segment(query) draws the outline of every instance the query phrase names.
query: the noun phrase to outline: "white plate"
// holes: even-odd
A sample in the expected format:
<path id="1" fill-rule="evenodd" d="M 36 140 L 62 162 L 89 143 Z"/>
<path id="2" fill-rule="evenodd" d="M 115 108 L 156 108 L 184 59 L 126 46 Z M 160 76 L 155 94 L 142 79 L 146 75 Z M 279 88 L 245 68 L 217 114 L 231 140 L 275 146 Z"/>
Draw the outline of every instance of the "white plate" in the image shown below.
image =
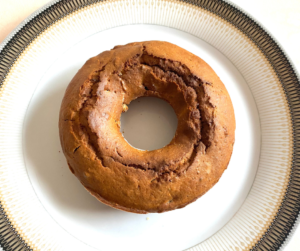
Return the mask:
<path id="1" fill-rule="evenodd" d="M 297 164 L 295 143 L 298 139 L 296 125 L 299 102 L 295 89 L 298 83 L 292 68 L 286 63 L 286 59 L 272 39 L 248 17 L 222 1 L 188 4 L 179 1 L 147 0 L 127 0 L 89 4 L 83 8 L 81 4 L 61 2 L 43 10 L 18 34 L 14 35 L 10 43 L 3 47 L 0 56 L 0 79 L 3 83 L 0 92 L 0 143 L 2 148 L 0 155 L 0 201 L 6 215 L 14 229 L 3 239 L 11 246 L 18 245 L 13 241 L 18 233 L 28 246 L 35 250 L 181 250 L 247 250 L 256 245 L 256 248 L 278 248 L 285 239 L 298 212 Z M 138 215 L 115 210 L 102 204 L 88 194 L 68 168 L 60 147 L 58 132 L 58 114 L 64 91 L 72 78 L 87 59 L 120 44 L 146 40 L 164 40 L 179 45 L 204 59 L 217 73 L 225 85 L 232 99 L 237 123 L 236 140 L 231 161 L 219 182 L 206 194 L 195 202 L 182 209 L 160 214 Z M 8 220 L 0 218 L 0 223 L 10 230 Z M 32 38 L 28 45 L 21 41 Z M 51 24 L 51 18 L 59 20 Z M 211 9 L 215 14 L 203 8 Z M 18 47 L 23 50 L 18 54 Z"/>
<path id="2" fill-rule="evenodd" d="M 256 173 L 260 151 L 260 127 L 257 109 L 249 88 L 240 73 L 224 55 L 200 39 L 181 31 L 165 27 L 153 25 L 130 25 L 115 28 L 100 32 L 85 39 L 59 56 L 46 72 L 37 87 L 27 110 L 26 121 L 24 125 L 24 153 L 26 167 L 33 187 L 41 203 L 52 218 L 64 229 L 78 240 L 100 250 L 118 250 L 128 246 L 132 250 L 183 250 L 200 243 L 224 226 L 238 210 L 248 194 Z M 209 192 L 192 204 L 182 209 L 161 214 L 150 214 L 146 216 L 122 212 L 108 207 L 98 202 L 94 197 L 90 196 L 69 170 L 60 146 L 58 128 L 58 117 L 61 101 L 68 83 L 76 73 L 89 58 L 120 44 L 147 40 L 159 40 L 172 42 L 190 51 L 205 60 L 216 71 L 228 90 L 234 106 L 237 126 L 235 146 L 229 166 L 218 183 Z"/>

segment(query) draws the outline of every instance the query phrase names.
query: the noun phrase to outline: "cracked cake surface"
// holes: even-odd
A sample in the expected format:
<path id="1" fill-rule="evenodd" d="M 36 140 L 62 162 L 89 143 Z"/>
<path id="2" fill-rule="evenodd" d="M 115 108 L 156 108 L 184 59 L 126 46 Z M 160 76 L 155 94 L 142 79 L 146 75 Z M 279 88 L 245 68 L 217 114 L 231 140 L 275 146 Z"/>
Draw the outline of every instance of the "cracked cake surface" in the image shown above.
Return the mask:
<path id="1" fill-rule="evenodd" d="M 147 41 L 118 46 L 88 60 L 75 76 L 67 88 L 62 102 L 59 119 L 59 124 L 61 145 L 71 171 L 88 191 L 99 200 L 108 205 L 122 210 L 137 213 L 162 212 L 184 207 L 206 193 L 219 179 L 228 165 L 232 153 L 235 135 L 235 120 L 233 108 L 229 95 L 224 85 L 210 66 L 197 56 L 171 43 L 158 41 Z M 147 151 L 136 149 L 128 144 L 120 131 L 120 119 L 122 112 L 126 112 L 131 101 L 144 96 L 158 97 L 165 100 L 173 107 L 178 119 L 178 126 L 174 137 L 170 143 L 161 149 Z"/>

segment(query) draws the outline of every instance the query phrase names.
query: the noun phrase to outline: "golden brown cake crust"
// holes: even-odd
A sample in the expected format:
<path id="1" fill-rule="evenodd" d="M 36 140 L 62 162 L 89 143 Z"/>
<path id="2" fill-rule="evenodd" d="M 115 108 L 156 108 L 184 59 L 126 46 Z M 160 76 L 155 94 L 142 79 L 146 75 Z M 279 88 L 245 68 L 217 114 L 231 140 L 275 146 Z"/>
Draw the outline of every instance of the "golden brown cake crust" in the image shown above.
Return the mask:
<path id="1" fill-rule="evenodd" d="M 67 88 L 61 107 L 59 121 L 60 137 L 63 150 L 70 168 L 87 190 L 99 200 L 112 207 L 135 213 L 162 212 L 180 208 L 194 201 L 208 191 L 220 178 L 229 163 L 234 143 L 235 121 L 233 107 L 228 92 L 215 72 L 202 59 L 175 45 L 166 42 L 150 41 L 134 43 L 116 47 L 88 60 L 75 76 Z M 178 116 L 178 125 L 176 133 L 170 144 L 158 150 L 144 151 L 133 148 L 125 140 L 120 131 L 120 116 L 132 100 L 144 96 L 155 96 L 168 101 Z"/>

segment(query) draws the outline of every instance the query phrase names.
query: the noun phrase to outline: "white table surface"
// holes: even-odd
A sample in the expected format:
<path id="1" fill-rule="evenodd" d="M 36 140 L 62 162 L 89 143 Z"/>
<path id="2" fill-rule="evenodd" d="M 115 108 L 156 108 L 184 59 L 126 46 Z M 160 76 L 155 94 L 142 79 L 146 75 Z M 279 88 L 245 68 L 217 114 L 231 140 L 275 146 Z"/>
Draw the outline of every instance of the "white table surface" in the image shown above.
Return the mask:
<path id="1" fill-rule="evenodd" d="M 231 2 L 239 6 L 264 26 L 283 47 L 298 71 L 300 73 L 300 0 L 231 0 Z M 50 1 L 48 0 L 0 0 L 0 44 L 6 36 L 24 19 L 33 12 Z M 291 240 L 284 250 L 287 251 L 300 251 L 300 225 L 293 235 Z"/>

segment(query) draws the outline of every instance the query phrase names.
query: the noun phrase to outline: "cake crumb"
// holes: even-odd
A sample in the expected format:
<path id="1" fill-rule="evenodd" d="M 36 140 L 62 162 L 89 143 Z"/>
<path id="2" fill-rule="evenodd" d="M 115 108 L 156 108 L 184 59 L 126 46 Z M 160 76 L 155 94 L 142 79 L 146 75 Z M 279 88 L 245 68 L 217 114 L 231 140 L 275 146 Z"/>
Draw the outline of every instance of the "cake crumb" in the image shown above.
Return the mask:
<path id="1" fill-rule="evenodd" d="M 128 110 L 128 106 L 125 104 L 123 104 L 122 107 L 122 112 L 126 112 Z"/>
<path id="2" fill-rule="evenodd" d="M 147 217 L 146 220 L 149 220 L 149 217 Z"/>

